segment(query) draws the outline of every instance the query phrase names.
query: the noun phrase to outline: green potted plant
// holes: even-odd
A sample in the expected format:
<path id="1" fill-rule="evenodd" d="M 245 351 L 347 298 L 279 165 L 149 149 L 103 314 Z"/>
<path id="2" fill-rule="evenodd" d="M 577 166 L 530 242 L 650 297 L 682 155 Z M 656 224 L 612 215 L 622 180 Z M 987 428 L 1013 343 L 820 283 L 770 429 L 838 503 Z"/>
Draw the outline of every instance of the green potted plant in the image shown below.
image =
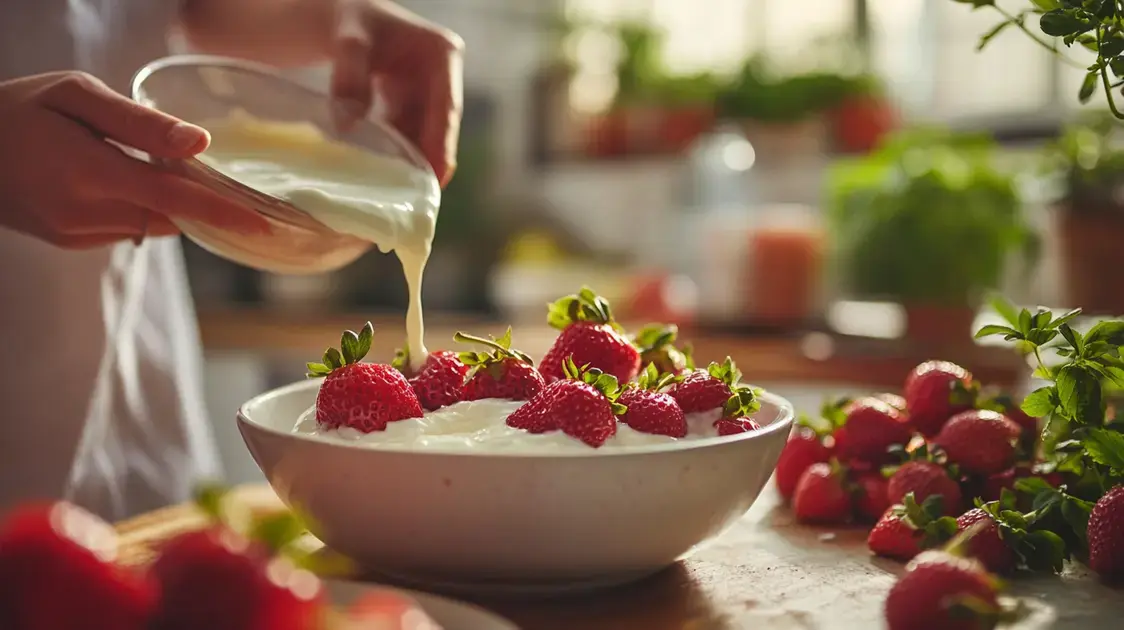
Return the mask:
<path id="1" fill-rule="evenodd" d="M 833 166 L 828 175 L 828 219 L 833 267 L 844 290 L 856 298 L 896 302 L 906 307 L 908 336 L 916 340 L 956 341 L 969 339 L 972 319 L 985 292 L 999 286 L 1011 254 L 1018 251 L 1032 256 L 1037 241 L 1024 221 L 1021 202 L 1012 177 L 994 167 L 994 144 L 988 137 L 951 134 L 940 130 L 913 130 L 892 135 L 880 148 L 867 156 L 845 160 Z"/>
<path id="2" fill-rule="evenodd" d="M 620 44 L 621 54 L 616 70 L 618 85 L 617 94 L 609 111 L 592 120 L 589 153 L 597 157 L 613 157 L 654 149 L 658 116 L 653 105 L 654 87 L 663 74 L 659 58 L 662 42 L 662 33 L 647 23 L 627 21 L 610 26 Z"/>
<path id="3" fill-rule="evenodd" d="M 1106 112 L 1069 126 L 1047 153 L 1050 166 L 1062 175 L 1064 184 L 1061 197 L 1056 205 L 1061 258 L 1068 303 L 1082 306 L 1087 313 L 1112 314 L 1124 313 L 1124 296 L 1115 291 L 1106 291 L 1102 276 L 1107 270 L 1124 268 L 1124 180 L 1124 150 L 1119 148 L 1122 138 L 1121 125 Z"/>

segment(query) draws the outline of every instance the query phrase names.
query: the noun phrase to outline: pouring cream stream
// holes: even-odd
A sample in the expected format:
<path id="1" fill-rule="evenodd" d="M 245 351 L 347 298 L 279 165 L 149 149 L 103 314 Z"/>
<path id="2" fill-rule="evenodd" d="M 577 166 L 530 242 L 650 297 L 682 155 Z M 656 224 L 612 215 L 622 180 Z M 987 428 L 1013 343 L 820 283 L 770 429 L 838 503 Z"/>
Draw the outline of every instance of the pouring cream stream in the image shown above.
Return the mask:
<path id="1" fill-rule="evenodd" d="M 421 295 L 424 270 L 431 251 L 440 200 L 440 187 L 434 175 L 397 158 L 373 154 L 326 137 L 318 128 L 308 123 L 267 121 L 236 111 L 226 118 L 204 124 L 212 136 L 211 146 L 198 159 L 217 171 L 249 187 L 284 200 L 335 231 L 373 242 L 383 254 L 393 251 L 401 262 L 410 298 L 406 318 L 408 342 L 414 367 L 419 367 L 427 356 Z"/>

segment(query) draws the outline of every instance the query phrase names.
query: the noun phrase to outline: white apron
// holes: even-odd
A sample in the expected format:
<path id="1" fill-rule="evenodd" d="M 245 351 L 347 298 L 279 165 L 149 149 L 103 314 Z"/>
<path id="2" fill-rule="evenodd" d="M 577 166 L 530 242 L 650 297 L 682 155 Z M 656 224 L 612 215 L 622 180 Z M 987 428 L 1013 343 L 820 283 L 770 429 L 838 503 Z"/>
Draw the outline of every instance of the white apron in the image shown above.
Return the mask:
<path id="1" fill-rule="evenodd" d="M 0 373 L 0 514 L 16 502 L 42 498 L 68 498 L 112 521 L 186 499 L 197 481 L 221 475 L 212 436 L 204 414 L 198 334 L 179 243 L 175 238 L 150 239 L 138 247 L 128 243 L 90 251 L 64 251 L 0 227 L 0 348 L 5 366 Z M 0 4 L 0 80 L 55 70 L 81 69 L 101 78 L 126 95 L 131 74 L 147 61 L 166 54 L 166 35 L 179 3 L 173 0 L 6 0 Z M 59 159 L 65 160 L 65 147 L 60 147 Z"/>

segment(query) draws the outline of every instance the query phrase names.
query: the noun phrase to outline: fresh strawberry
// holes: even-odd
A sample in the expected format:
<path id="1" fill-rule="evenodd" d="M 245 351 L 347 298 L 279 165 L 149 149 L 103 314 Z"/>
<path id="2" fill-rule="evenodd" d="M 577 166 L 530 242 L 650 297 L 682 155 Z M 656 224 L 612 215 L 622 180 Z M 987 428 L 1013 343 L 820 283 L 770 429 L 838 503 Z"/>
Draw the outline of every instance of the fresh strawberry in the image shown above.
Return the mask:
<path id="1" fill-rule="evenodd" d="M 1034 448 L 1039 436 L 1039 426 L 1038 419 L 1030 416 L 1023 412 L 1018 402 L 1009 395 L 1001 394 L 991 398 L 991 402 L 996 405 L 1001 413 L 1020 427 L 1020 444 L 1027 455 L 1034 455 Z"/>
<path id="2" fill-rule="evenodd" d="M 148 585 L 113 564 L 117 548 L 117 540 L 112 527 L 95 516 L 71 504 L 60 502 L 28 504 L 9 513 L 0 528 L 0 628 L 17 630 L 144 630 L 155 603 L 155 593 Z"/>
<path id="3" fill-rule="evenodd" d="M 324 352 L 322 363 L 308 363 L 309 377 L 325 377 L 316 398 L 316 418 L 319 424 L 331 428 L 348 427 L 365 432 L 385 430 L 388 423 L 423 416 L 423 411 L 416 395 L 404 375 L 390 365 L 360 362 L 370 350 L 373 333 L 373 326 L 368 322 L 359 334 L 348 330 L 342 336 L 340 349 L 330 348 Z"/>
<path id="4" fill-rule="evenodd" d="M 907 561 L 923 551 L 945 542 L 958 531 L 957 521 L 950 516 L 943 516 L 942 499 L 938 496 L 933 496 L 920 505 L 916 501 L 910 492 L 903 498 L 903 502 L 888 508 L 868 536 L 867 543 L 870 550 L 877 555 L 903 561 Z"/>
<path id="5" fill-rule="evenodd" d="M 662 391 L 674 378 L 671 374 L 661 373 L 655 363 L 649 363 L 647 367 L 639 376 L 636 384 L 626 386 L 619 398 L 619 402 L 628 408 L 621 418 L 621 422 L 640 432 L 680 438 L 687 435 L 688 427 L 683 412 L 674 398 Z"/>
<path id="6" fill-rule="evenodd" d="M 910 441 L 912 433 L 905 417 L 894 407 L 874 397 L 865 397 L 848 403 L 844 410 L 844 431 L 837 440 L 836 454 L 845 461 L 855 460 L 873 464 L 889 463 L 893 457 L 888 449 L 892 446 L 903 446 Z"/>
<path id="7" fill-rule="evenodd" d="M 1006 611 L 1000 603 L 998 595 L 999 583 L 980 562 L 942 550 L 930 550 L 919 555 L 907 565 L 906 572 L 891 589 L 885 603 L 885 616 L 889 630 L 990 630 L 1000 621 L 1012 617 L 1018 613 Z"/>
<path id="8" fill-rule="evenodd" d="M 956 519 L 960 530 L 967 530 L 978 523 L 982 523 L 975 535 L 965 543 L 967 554 L 983 563 L 988 570 L 997 573 L 1008 573 L 1016 568 L 1017 558 L 1015 553 L 1005 540 L 999 524 L 988 512 L 981 508 L 973 508 Z"/>
<path id="9" fill-rule="evenodd" d="M 888 500 L 895 504 L 902 502 L 906 494 L 912 493 L 917 501 L 924 502 L 932 496 L 941 496 L 945 515 L 953 516 L 959 514 L 962 500 L 960 487 L 943 467 L 932 461 L 918 460 L 904 463 L 894 471 L 888 482 L 887 493 Z"/>
<path id="10" fill-rule="evenodd" d="M 429 412 L 463 401 L 465 394 L 465 380 L 470 368 L 461 361 L 456 353 L 447 350 L 430 353 L 418 374 L 408 380 L 423 408 Z M 401 367 L 395 366 L 401 371 Z"/>
<path id="11" fill-rule="evenodd" d="M 890 393 L 883 393 L 877 394 L 874 397 L 893 407 L 903 414 L 907 414 L 908 407 L 905 398 L 899 395 Z"/>
<path id="12" fill-rule="evenodd" d="M 649 324 L 638 331 L 632 338 L 632 343 L 640 353 L 641 365 L 655 364 L 657 370 L 662 374 L 668 374 L 677 375 L 691 367 L 689 349 L 681 350 L 674 345 L 678 334 L 678 327 L 673 324 Z"/>
<path id="13" fill-rule="evenodd" d="M 197 498 L 197 506 L 210 522 L 206 528 L 175 536 L 159 548 L 157 558 L 149 567 L 148 576 L 159 590 L 158 609 L 147 630 L 304 630 L 317 627 L 325 612 L 325 597 L 321 582 L 311 571 L 310 562 L 316 562 L 322 572 L 327 568 L 315 552 L 301 549 L 296 543 L 306 530 L 297 516 L 289 512 L 235 519 L 229 518 L 225 490 L 204 487 Z"/>
<path id="14" fill-rule="evenodd" d="M 1103 579 L 1110 582 L 1120 581 L 1124 576 L 1124 484 L 1113 488 L 1097 501 L 1088 520 L 1087 535 L 1089 546 L 1089 567 Z"/>
<path id="15" fill-rule="evenodd" d="M 617 417 L 625 413 L 627 408 L 619 402 L 620 390 L 616 378 L 595 368 L 579 367 L 568 357 L 564 366 L 565 379 L 551 383 L 542 392 L 545 408 L 543 412 L 547 423 L 595 448 L 600 446 L 616 433 Z"/>
<path id="16" fill-rule="evenodd" d="M 724 436 L 750 432 L 758 430 L 762 427 L 757 422 L 749 418 L 741 417 L 737 418 L 721 418 L 714 422 L 714 426 L 717 430 L 718 436 Z"/>
<path id="17" fill-rule="evenodd" d="M 796 488 L 793 501 L 793 510 L 798 521 L 808 523 L 835 524 L 847 522 L 851 515 L 851 498 L 844 484 L 844 473 L 839 467 L 828 463 L 817 463 L 809 467 L 801 476 Z"/>
<path id="18" fill-rule="evenodd" d="M 547 413 L 550 406 L 550 398 L 547 394 L 549 387 L 544 387 L 543 391 L 519 407 L 507 417 L 506 424 L 511 427 L 524 430 L 533 434 L 539 434 L 559 430 L 560 427 L 552 416 Z"/>
<path id="19" fill-rule="evenodd" d="M 888 499 L 888 480 L 878 471 L 868 471 L 856 475 L 855 482 L 855 509 L 860 519 L 865 522 L 876 522 L 891 505 Z"/>
<path id="20" fill-rule="evenodd" d="M 947 455 L 950 462 L 957 464 L 966 472 L 983 475 L 990 475 L 1003 471 L 1012 465 L 1016 454 L 1016 444 L 1022 430 L 1013 422 L 1001 414 L 988 410 L 970 410 L 958 414 L 949 419 L 934 440 L 934 444 L 942 448 Z"/>
<path id="21" fill-rule="evenodd" d="M 511 348 L 511 329 L 510 326 L 501 338 L 489 340 L 457 332 L 455 338 L 458 342 L 480 344 L 490 348 L 492 352 L 464 352 L 459 354 L 460 361 L 470 368 L 465 375 L 464 400 L 477 400 L 493 398 L 515 400 L 530 400 L 542 391 L 545 384 L 543 376 L 535 368 L 532 361 L 526 354 Z"/>
<path id="22" fill-rule="evenodd" d="M 799 480 L 804 471 L 814 464 L 827 462 L 831 456 L 831 452 L 822 442 L 816 432 L 807 427 L 802 426 L 797 428 L 790 437 L 780 455 L 775 471 L 776 482 L 778 490 L 785 501 L 791 500 Z"/>
<path id="23" fill-rule="evenodd" d="M 953 363 L 945 361 L 929 361 L 919 365 L 910 372 L 905 383 L 904 393 L 910 421 L 916 430 L 927 437 L 935 436 L 947 420 L 955 414 L 973 407 L 977 387 L 971 374 L 961 367 Z"/>
<path id="24" fill-rule="evenodd" d="M 704 370 L 695 370 L 679 376 L 679 380 L 669 390 L 670 395 L 675 399 L 686 414 L 711 411 L 722 407 L 724 417 L 740 417 L 749 415 L 760 409 L 760 402 L 756 400 L 757 390 L 740 383 L 741 374 L 731 358 L 727 357 L 722 364 L 713 362 Z"/>
<path id="25" fill-rule="evenodd" d="M 543 358 L 540 368 L 544 377 L 549 380 L 565 379 L 564 366 L 565 360 L 570 356 L 578 366 L 587 365 L 613 376 L 622 384 L 636 377 L 641 365 L 640 353 L 623 334 L 621 328 L 614 320 L 609 303 L 585 286 L 577 294 L 564 297 L 549 306 L 548 323 L 561 332 Z"/>
<path id="26" fill-rule="evenodd" d="M 1060 487 L 1064 482 L 1064 478 L 1058 472 L 1038 473 L 1028 464 L 1019 464 L 1011 468 L 988 476 L 983 482 L 977 494 L 983 501 L 994 501 L 1000 499 L 1003 489 L 1014 491 L 1016 482 L 1020 479 L 1029 478 L 1039 478 L 1055 488 Z"/>

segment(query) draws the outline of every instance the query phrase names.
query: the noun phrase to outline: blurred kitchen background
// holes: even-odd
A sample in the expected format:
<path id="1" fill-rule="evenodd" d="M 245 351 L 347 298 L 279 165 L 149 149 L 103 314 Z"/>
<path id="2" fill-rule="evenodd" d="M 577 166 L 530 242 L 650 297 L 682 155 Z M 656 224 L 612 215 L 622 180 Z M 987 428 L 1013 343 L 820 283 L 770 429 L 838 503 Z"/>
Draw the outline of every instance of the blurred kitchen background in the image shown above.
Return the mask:
<path id="1" fill-rule="evenodd" d="M 1008 349 L 974 343 L 971 324 L 991 316 L 979 309 L 993 287 L 1020 303 L 1082 306 L 1096 313 L 1124 313 L 1112 270 L 1124 267 L 1124 222 L 1116 183 L 1124 161 L 1114 150 L 1113 128 L 1102 121 L 1103 94 L 1082 107 L 1076 98 L 1085 70 L 1071 68 L 1015 28 L 1004 29 L 983 52 L 976 52 L 978 38 L 1003 18 L 997 10 L 943 0 L 404 0 L 400 3 L 458 32 L 466 40 L 465 114 L 457 175 L 445 191 L 434 250 L 425 279 L 424 298 L 431 349 L 449 347 L 454 329 L 498 334 L 511 322 L 517 345 L 538 356 L 552 340 L 545 324 L 545 303 L 586 283 L 610 299 L 624 322 L 670 321 L 679 324 L 703 362 L 732 355 L 750 380 L 790 396 L 799 407 L 815 408 L 827 391 L 896 388 L 911 365 L 936 356 L 960 362 L 987 380 L 1012 386 L 1024 382 L 1025 365 Z M 264 389 L 303 377 L 303 363 L 370 318 L 379 330 L 374 359 L 386 359 L 404 335 L 405 286 L 396 258 L 373 253 L 331 276 L 275 277 L 238 267 L 187 244 L 188 263 L 207 355 L 208 400 L 232 481 L 258 478 L 231 420 L 236 405 Z M 1012 14 L 1030 7 L 1028 0 L 998 3 Z M 303 79 L 323 82 L 324 69 L 308 69 Z M 1068 56 L 1089 63 L 1078 46 Z"/>

